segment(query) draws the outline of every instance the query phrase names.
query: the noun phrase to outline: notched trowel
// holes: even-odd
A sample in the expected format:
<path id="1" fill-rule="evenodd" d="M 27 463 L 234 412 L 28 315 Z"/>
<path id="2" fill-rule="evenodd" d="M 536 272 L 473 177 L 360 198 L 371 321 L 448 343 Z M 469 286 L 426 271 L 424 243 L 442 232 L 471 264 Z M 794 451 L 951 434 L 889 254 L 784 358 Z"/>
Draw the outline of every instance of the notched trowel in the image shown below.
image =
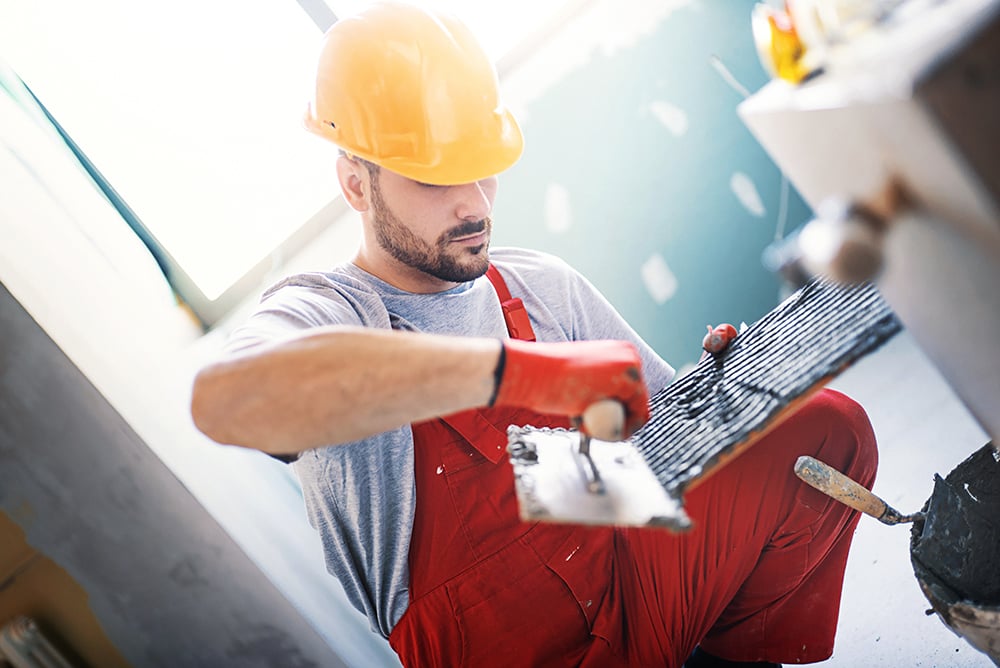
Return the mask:
<path id="1" fill-rule="evenodd" d="M 522 519 L 526 521 L 544 521 L 560 523 L 629 526 L 653 526 L 682 532 L 692 525 L 679 500 L 669 496 L 635 446 L 627 441 L 602 440 L 590 437 L 587 433 L 620 433 L 622 428 L 580 430 L 510 426 L 508 430 L 508 450 L 514 471 L 515 485 Z M 597 402 L 588 412 L 592 420 L 622 423 L 624 418 L 621 405 L 614 401 Z M 584 424 L 590 423 L 585 413 Z"/>
<path id="2" fill-rule="evenodd" d="M 599 429 L 584 411 L 582 432 L 524 427 L 508 428 L 508 448 L 514 468 L 517 494 L 524 519 L 572 523 L 664 526 L 678 531 L 691 525 L 681 507 L 683 496 L 782 422 L 840 372 L 890 339 L 903 327 L 873 284 L 843 286 L 824 279 L 815 279 L 743 331 L 720 352 L 711 351 L 691 371 L 650 397 L 650 420 L 627 442 L 617 441 L 623 429 Z M 617 402 L 607 402 L 617 408 L 619 426 L 624 412 Z M 587 441 L 581 432 L 608 439 Z"/>

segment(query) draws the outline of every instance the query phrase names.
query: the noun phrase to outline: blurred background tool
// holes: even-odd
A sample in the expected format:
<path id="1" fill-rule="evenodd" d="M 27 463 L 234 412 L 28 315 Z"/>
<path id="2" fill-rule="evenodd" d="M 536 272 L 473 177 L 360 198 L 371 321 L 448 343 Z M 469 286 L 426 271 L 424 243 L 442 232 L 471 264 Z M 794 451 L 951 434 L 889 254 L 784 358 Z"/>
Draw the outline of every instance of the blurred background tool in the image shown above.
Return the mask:
<path id="1" fill-rule="evenodd" d="M 817 215 L 798 232 L 766 255 L 783 274 L 805 280 L 816 273 L 850 279 L 853 269 L 873 280 L 914 339 L 995 445 L 1000 431 L 1000 221 L 1000 51 L 1000 3 L 996 0 L 904 0 L 896 2 L 787 3 L 794 24 L 803 17 L 799 32 L 809 50 L 820 42 L 822 72 L 795 85 L 778 77 L 742 103 L 739 115 Z M 924 570 L 914 569 L 923 589 L 946 625 L 1000 664 L 1000 616 L 988 592 L 967 588 L 959 597 L 933 597 Z M 940 553 L 941 559 L 979 559 L 995 570 L 995 556 L 979 533 L 988 530 L 970 522 L 952 540 L 969 548 Z M 978 468 L 987 480 L 997 475 L 993 445 L 986 445 L 991 457 L 973 460 L 965 469 Z M 824 240 L 812 249 L 804 242 L 811 237 Z M 938 515 L 939 525 L 950 512 L 944 505 Z M 971 626 L 957 621 L 972 617 L 976 620 Z M 925 524 L 915 521 L 915 533 Z"/>

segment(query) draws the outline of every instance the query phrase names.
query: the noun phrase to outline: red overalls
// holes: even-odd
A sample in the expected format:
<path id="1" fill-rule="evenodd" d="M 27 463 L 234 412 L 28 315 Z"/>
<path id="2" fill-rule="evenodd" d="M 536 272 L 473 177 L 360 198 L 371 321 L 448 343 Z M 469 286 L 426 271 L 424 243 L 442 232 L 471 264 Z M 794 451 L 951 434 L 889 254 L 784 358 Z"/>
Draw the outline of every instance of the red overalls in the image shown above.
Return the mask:
<path id="1" fill-rule="evenodd" d="M 525 666 L 680 666 L 698 643 L 711 654 L 738 661 L 814 662 L 831 655 L 844 569 L 857 514 L 798 481 L 792 467 L 799 454 L 811 454 L 870 487 L 877 461 L 874 436 L 862 408 L 843 395 L 825 390 L 745 453 L 685 496 L 685 506 L 696 527 L 686 535 L 655 529 L 590 528 L 519 521 L 512 470 L 506 455 L 507 425 L 567 426 L 567 420 L 519 409 L 480 409 L 413 425 L 417 504 L 409 555 L 409 607 L 390 635 L 389 642 L 406 666 L 520 667 Z M 517 338 L 534 338 L 521 320 Z M 500 278 L 501 302 L 510 299 Z"/>

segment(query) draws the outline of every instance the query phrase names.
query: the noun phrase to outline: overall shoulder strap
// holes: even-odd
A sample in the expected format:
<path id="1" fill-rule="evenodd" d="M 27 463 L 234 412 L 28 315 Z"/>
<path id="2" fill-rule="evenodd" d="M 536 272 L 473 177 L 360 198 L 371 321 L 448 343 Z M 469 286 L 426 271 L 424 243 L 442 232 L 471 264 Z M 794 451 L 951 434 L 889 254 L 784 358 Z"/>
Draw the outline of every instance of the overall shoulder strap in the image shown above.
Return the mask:
<path id="1" fill-rule="evenodd" d="M 485 274 L 492 284 L 499 298 L 510 338 L 528 341 L 536 341 L 527 311 L 521 299 L 512 297 L 503 278 L 494 265 L 490 264 Z"/>

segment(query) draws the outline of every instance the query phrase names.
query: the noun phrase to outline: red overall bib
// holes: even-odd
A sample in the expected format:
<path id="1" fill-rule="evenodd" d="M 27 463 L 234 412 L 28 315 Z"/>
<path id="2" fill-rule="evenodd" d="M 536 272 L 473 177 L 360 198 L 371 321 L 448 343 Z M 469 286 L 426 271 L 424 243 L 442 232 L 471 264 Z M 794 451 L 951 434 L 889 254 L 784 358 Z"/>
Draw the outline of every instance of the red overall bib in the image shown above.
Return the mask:
<path id="1" fill-rule="evenodd" d="M 405 666 L 500 666 L 680 666 L 699 641 L 708 652 L 733 660 L 797 662 L 819 661 L 831 654 L 844 568 L 857 514 L 797 481 L 791 469 L 799 454 L 813 454 L 868 486 L 873 482 L 876 458 L 873 435 L 862 409 L 844 396 L 827 390 L 731 464 L 716 473 L 685 497 L 685 506 L 697 527 L 682 536 L 655 529 L 594 528 L 520 522 L 511 468 L 506 455 L 507 425 L 568 426 L 567 420 L 520 409 L 479 409 L 413 425 L 417 504 L 409 555 L 409 607 L 388 638 Z M 503 304 L 512 337 L 534 339 L 522 307 L 492 275 Z"/>

